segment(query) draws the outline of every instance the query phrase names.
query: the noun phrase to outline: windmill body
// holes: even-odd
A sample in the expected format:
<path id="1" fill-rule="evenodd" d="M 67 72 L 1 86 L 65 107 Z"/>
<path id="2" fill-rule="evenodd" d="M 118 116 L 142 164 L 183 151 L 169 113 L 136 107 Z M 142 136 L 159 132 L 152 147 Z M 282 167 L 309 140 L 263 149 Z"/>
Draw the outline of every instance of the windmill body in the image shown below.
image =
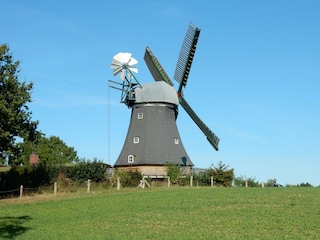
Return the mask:
<path id="1" fill-rule="evenodd" d="M 132 107 L 131 118 L 125 142 L 121 152 L 114 166 L 117 168 L 123 168 L 132 171 L 137 171 L 154 178 L 166 175 L 164 167 L 168 162 L 182 166 L 185 172 L 189 172 L 193 165 L 182 143 L 176 122 L 178 107 L 178 98 L 175 89 L 162 81 L 141 84 L 141 88 L 135 88 L 135 101 Z"/>
<path id="2" fill-rule="evenodd" d="M 174 78 L 179 84 L 178 91 L 174 90 L 172 82 L 157 59 L 151 51 L 149 47 L 146 48 L 144 59 L 155 81 L 150 83 L 140 84 L 133 74 L 139 72 L 134 65 L 138 63 L 137 59 L 132 58 L 130 53 L 119 53 L 115 55 L 112 61 L 111 66 L 115 75 L 119 74 L 122 82 L 108 81 L 119 86 L 109 86 L 122 91 L 121 102 L 125 104 L 132 109 L 129 127 L 123 148 L 114 166 L 116 168 L 131 171 L 137 171 L 146 176 L 156 178 L 166 176 L 165 168 L 167 163 L 171 163 L 182 166 L 185 173 L 189 173 L 193 165 L 182 143 L 176 123 L 178 112 L 178 105 L 182 106 L 206 137 L 215 150 L 218 150 L 219 138 L 206 126 L 187 102 L 183 95 L 183 90 L 186 85 L 194 56 L 198 39 L 201 30 L 197 28 L 192 24 L 190 24 L 183 44 L 180 53 L 175 73 Z"/>

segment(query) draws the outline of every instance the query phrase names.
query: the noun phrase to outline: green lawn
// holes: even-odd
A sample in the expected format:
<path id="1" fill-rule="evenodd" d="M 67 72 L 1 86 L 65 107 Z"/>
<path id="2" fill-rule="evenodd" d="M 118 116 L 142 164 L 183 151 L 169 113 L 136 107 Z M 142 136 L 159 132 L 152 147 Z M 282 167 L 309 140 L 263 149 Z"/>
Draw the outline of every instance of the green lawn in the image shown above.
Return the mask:
<path id="1" fill-rule="evenodd" d="M 53 197 L 40 200 L 25 199 L 9 200 L 0 200 L 0 239 L 75 239 L 79 240 L 84 239 L 189 239 L 320 239 L 320 188 L 201 188 L 173 188 L 136 189 L 108 190 L 104 192 L 75 194 L 66 197 Z"/>

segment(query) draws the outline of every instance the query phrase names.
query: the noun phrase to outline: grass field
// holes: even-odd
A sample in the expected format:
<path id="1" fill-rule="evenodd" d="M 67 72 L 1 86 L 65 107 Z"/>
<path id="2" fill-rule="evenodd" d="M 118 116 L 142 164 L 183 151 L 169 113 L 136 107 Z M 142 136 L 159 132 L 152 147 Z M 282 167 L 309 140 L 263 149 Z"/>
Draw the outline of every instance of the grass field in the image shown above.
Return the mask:
<path id="1" fill-rule="evenodd" d="M 107 190 L 100 192 L 78 193 L 61 196 L 44 195 L 19 199 L 10 199 L 0 200 L 0 239 L 75 239 L 79 240 L 84 239 L 192 239 L 320 239 L 320 188 L 199 188 L 183 188 L 173 187 L 171 188 L 137 189 Z"/>

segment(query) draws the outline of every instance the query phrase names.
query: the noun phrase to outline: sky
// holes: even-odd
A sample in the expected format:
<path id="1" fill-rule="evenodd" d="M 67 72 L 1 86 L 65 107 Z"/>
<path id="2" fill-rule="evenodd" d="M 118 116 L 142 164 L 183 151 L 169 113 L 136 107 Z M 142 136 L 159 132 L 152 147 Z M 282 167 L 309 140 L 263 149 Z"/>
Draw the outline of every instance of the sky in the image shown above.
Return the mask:
<path id="1" fill-rule="evenodd" d="M 113 165 L 121 151 L 129 125 L 131 110 L 120 102 L 120 91 L 108 88 L 108 80 L 119 81 L 118 76 L 114 76 L 110 65 L 113 56 L 119 52 L 130 52 L 138 62 L 139 73 L 134 76 L 142 83 L 151 82 L 153 79 L 143 59 L 145 48 L 149 46 L 172 80 L 176 64 L 185 34 L 190 22 L 201 29 L 195 57 L 184 94 L 185 98 L 198 115 L 220 139 L 219 151 L 215 151 L 195 124 L 180 106 L 177 123 L 181 139 L 195 167 L 206 168 L 221 162 L 234 169 L 236 177 L 253 178 L 261 183 L 274 178 L 281 185 L 307 183 L 320 186 L 320 106 L 320 2 L 316 0 L 302 1 L 291 0 L 241 1 L 234 0 L 197 2 L 188 0 L 134 1 L 70 1 L 0 0 L 2 20 L 0 38 L 0 44 L 8 44 L 14 59 L 21 61 L 19 77 L 20 81 L 33 82 L 32 101 L 29 105 L 32 112 L 32 120 L 39 120 L 39 129 L 47 136 L 57 136 L 69 146 L 74 147 L 80 158 L 92 159 L 96 158 L 106 163 Z"/>

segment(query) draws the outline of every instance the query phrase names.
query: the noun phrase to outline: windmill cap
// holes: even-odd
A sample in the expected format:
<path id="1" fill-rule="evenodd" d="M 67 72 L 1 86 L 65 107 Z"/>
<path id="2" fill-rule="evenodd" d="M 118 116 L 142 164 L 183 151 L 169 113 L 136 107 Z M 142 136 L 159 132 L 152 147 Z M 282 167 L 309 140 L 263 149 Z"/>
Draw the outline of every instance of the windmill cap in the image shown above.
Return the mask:
<path id="1" fill-rule="evenodd" d="M 160 102 L 171 103 L 179 106 L 179 102 L 177 94 L 174 88 L 169 85 L 163 81 L 157 81 L 153 82 L 147 83 L 140 85 L 143 87 L 139 88 L 135 88 L 135 96 L 136 98 L 135 103 L 143 103 Z"/>

